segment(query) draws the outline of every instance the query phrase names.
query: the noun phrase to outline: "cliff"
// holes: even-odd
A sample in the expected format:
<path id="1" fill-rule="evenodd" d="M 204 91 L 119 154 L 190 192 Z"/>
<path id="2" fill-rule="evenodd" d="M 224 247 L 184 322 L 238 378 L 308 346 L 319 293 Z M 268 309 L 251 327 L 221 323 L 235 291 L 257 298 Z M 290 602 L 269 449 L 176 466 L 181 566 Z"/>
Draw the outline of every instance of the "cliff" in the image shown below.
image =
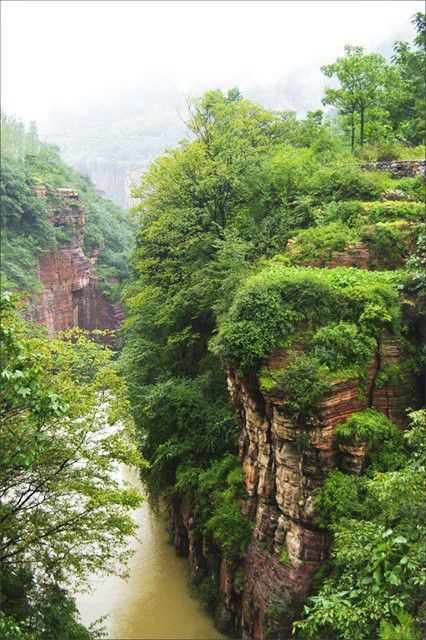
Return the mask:
<path id="1" fill-rule="evenodd" d="M 308 267 L 286 267 L 278 263 L 254 280 L 235 308 L 235 322 L 222 339 L 224 362 L 227 372 L 228 387 L 240 426 L 239 457 L 243 469 L 246 495 L 241 500 L 241 510 L 246 520 L 253 523 L 253 533 L 242 560 L 229 562 L 219 544 L 208 532 L 200 533 L 196 526 L 197 511 L 190 499 L 175 494 L 169 513 L 169 525 L 178 555 L 188 555 L 193 580 L 206 572 L 217 586 L 219 597 L 215 612 L 218 628 L 249 640 L 292 637 L 292 623 L 300 614 L 304 600 L 311 590 L 315 574 L 329 554 L 330 536 L 319 524 L 314 505 L 316 493 L 334 468 L 359 476 L 368 464 L 369 445 L 365 440 L 354 444 L 338 442 L 335 429 L 354 414 L 369 408 L 379 412 L 403 429 L 407 426 L 406 409 L 416 403 L 419 379 L 406 365 L 409 358 L 406 336 L 416 344 L 420 332 L 413 315 L 416 301 L 401 298 L 391 272 L 372 273 L 376 266 L 375 258 L 364 243 L 358 241 L 335 253 L 327 260 L 311 260 Z M 365 313 L 370 314 L 372 301 L 380 310 L 375 328 L 365 342 L 372 346 L 362 374 L 343 369 L 331 377 L 319 398 L 313 398 L 306 413 L 296 414 L 292 405 L 301 398 L 289 398 L 289 387 L 282 382 L 294 364 L 309 354 L 321 327 L 335 331 L 336 322 L 353 322 L 359 337 L 365 329 Z M 289 346 L 275 346 L 271 354 L 244 372 L 233 361 L 231 343 L 239 354 L 246 348 L 248 354 L 257 339 L 261 344 L 270 326 L 278 326 L 291 313 L 300 318 L 289 331 L 285 340 Z M 406 325 L 402 335 L 383 320 L 387 309 Z M 289 256 L 297 260 L 296 239 L 289 242 Z M 403 258 L 414 249 L 411 241 L 405 244 Z M 332 286 L 334 293 L 323 287 L 322 278 Z M 310 392 L 309 383 L 299 390 Z M 311 312 L 316 304 L 318 308 L 317 316 Z M 317 378 L 327 375 L 320 369 Z"/>
<path id="2" fill-rule="evenodd" d="M 45 324 L 50 335 L 57 331 L 64 331 L 76 326 L 89 331 L 98 330 L 107 331 L 116 330 L 120 325 L 124 316 L 121 306 L 111 301 L 99 291 L 97 278 L 94 273 L 97 257 L 96 251 L 89 260 L 83 253 L 83 244 L 85 217 L 84 207 L 76 190 L 65 188 L 55 189 L 55 205 L 50 208 L 47 215 L 53 225 L 61 230 L 66 238 L 58 241 L 55 248 L 47 250 L 38 258 L 37 273 L 42 290 L 29 303 L 29 312 L 32 319 L 38 324 Z M 36 197 L 45 198 L 48 190 L 43 187 L 35 187 Z"/>

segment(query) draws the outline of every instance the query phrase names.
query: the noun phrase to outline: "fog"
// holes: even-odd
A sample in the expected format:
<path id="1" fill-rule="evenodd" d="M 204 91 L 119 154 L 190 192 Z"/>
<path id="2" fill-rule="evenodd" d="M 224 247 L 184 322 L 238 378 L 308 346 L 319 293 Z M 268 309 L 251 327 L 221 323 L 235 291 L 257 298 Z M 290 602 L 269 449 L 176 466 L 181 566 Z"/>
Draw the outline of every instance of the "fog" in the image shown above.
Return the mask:
<path id="1" fill-rule="evenodd" d="M 28 122 L 35 119 L 44 139 L 59 145 L 65 160 L 90 174 L 107 192 L 112 178 L 105 175 L 105 166 L 134 171 L 183 137 L 184 127 L 177 113 L 187 94 L 198 94 L 207 89 L 238 86 L 245 96 L 270 108 L 296 111 L 302 116 L 307 110 L 320 108 L 325 79 L 319 68 L 342 54 L 345 43 L 361 45 L 389 56 L 395 39 L 412 40 L 415 33 L 410 21 L 415 12 L 423 10 L 423 2 L 417 0 L 397 1 L 276 1 L 171 1 L 38 1 L 2 0 L 2 22 L 1 90 L 3 110 Z M 110 195 L 122 203 L 124 195 L 114 196 Z M 113 178 L 122 184 L 123 176 Z"/>
<path id="2" fill-rule="evenodd" d="M 308 72 L 309 83 L 305 83 L 304 92 L 308 91 L 310 82 L 316 95 L 321 64 L 330 62 L 341 53 L 345 43 L 360 44 L 375 50 L 387 42 L 397 39 L 411 39 L 413 32 L 409 18 L 424 7 L 421 1 L 391 2 L 243 2 L 199 2 L 29 1 L 3 0 L 2 5 L 2 90 L 3 108 L 28 120 L 45 118 L 54 107 L 72 108 L 96 97 L 107 98 L 157 80 L 164 85 L 172 80 L 183 93 L 207 87 L 238 85 L 244 91 L 254 86 L 268 86 L 280 80 L 283 84 Z M 296 89 L 294 101 L 296 107 L 303 103 Z"/>

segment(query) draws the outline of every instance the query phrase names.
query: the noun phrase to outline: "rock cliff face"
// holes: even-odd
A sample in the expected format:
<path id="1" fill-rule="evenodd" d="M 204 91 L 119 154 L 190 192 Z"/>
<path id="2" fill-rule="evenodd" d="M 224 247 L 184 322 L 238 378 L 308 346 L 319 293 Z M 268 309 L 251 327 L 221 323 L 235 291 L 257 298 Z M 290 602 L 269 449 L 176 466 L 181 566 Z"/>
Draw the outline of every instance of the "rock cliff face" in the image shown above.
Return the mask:
<path id="1" fill-rule="evenodd" d="M 338 465 L 351 473 L 362 473 L 368 449 L 363 443 L 356 447 L 336 445 L 335 428 L 353 413 L 370 407 L 383 413 L 401 427 L 405 427 L 405 410 L 416 381 L 409 377 L 395 385 L 389 383 L 377 388 L 375 383 L 378 373 L 385 365 L 401 363 L 404 357 L 403 348 L 398 340 L 390 336 L 383 341 L 371 364 L 368 376 L 362 389 L 358 380 L 334 380 L 332 389 L 323 400 L 316 405 L 315 418 L 303 424 L 296 424 L 286 411 L 282 398 L 261 393 L 256 377 L 240 380 L 233 370 L 228 370 L 229 389 L 242 427 L 239 452 L 243 467 L 248 497 L 243 509 L 256 523 L 252 542 L 248 548 L 242 569 L 244 580 L 241 626 L 243 638 L 263 639 L 274 630 L 291 635 L 291 623 L 299 609 L 299 604 L 309 592 L 314 574 L 327 554 L 328 538 L 317 525 L 314 509 L 315 490 L 323 484 L 330 471 Z M 268 364 L 270 371 L 285 366 L 290 354 L 283 350 L 275 354 Z"/>
<path id="2" fill-rule="evenodd" d="M 55 198 L 58 201 L 48 214 L 53 226 L 61 228 L 68 236 L 67 241 L 58 242 L 56 248 L 41 255 L 37 264 L 38 280 L 43 288 L 29 304 L 29 312 L 32 319 L 38 324 L 45 324 L 51 337 L 55 331 L 63 331 L 77 326 L 86 330 L 116 330 L 120 325 L 123 318 L 122 308 L 102 295 L 98 289 L 97 280 L 92 271 L 97 259 L 96 253 L 87 259 L 83 251 L 84 221 L 84 208 L 75 189 L 56 189 Z M 37 197 L 45 198 L 48 190 L 42 187 L 35 187 Z"/>
<path id="3" fill-rule="evenodd" d="M 314 408 L 314 417 L 301 424 L 295 423 L 286 409 L 282 398 L 261 391 L 256 373 L 241 379 L 231 367 L 227 372 L 229 390 L 241 428 L 239 455 L 243 467 L 247 497 L 240 502 L 243 514 L 255 523 L 252 539 L 240 565 L 227 563 L 214 539 L 194 533 L 194 515 L 189 501 L 171 503 L 169 514 L 169 527 L 173 534 L 177 554 L 189 557 L 191 577 L 195 580 L 206 567 L 219 590 L 220 601 L 216 611 L 216 624 L 223 631 L 232 633 L 246 640 L 286 639 L 292 637 L 292 623 L 299 613 L 304 599 L 310 591 L 314 575 L 327 555 L 329 542 L 327 534 L 318 526 L 314 509 L 315 490 L 322 485 L 332 469 L 338 466 L 350 473 L 359 474 L 363 471 L 368 451 L 366 442 L 353 446 L 338 444 L 335 437 L 336 427 L 354 413 L 370 407 L 383 413 L 402 428 L 406 426 L 405 409 L 411 400 L 417 381 L 409 374 L 400 382 L 376 383 L 378 373 L 387 366 L 400 364 L 407 357 L 400 339 L 388 335 L 372 358 L 367 377 L 362 386 L 356 379 L 338 379 L 333 381 L 331 390 Z M 280 348 L 267 363 L 270 371 L 285 367 L 291 352 Z"/>
<path id="4" fill-rule="evenodd" d="M 361 442 L 356 446 L 338 444 L 335 434 L 336 428 L 354 413 L 370 408 L 382 413 L 403 429 L 406 425 L 406 407 L 410 406 L 418 383 L 413 374 L 407 373 L 395 381 L 378 374 L 397 368 L 408 359 L 403 340 L 385 333 L 372 357 L 365 379 L 334 379 L 325 397 L 312 407 L 311 417 L 300 424 L 294 420 L 279 392 L 263 391 L 256 370 L 241 379 L 233 368 L 227 368 L 228 387 L 241 428 L 239 446 L 239 454 L 245 478 L 246 498 L 241 501 L 242 513 L 254 523 L 253 536 L 240 565 L 227 563 L 215 541 L 205 536 L 197 537 L 194 533 L 194 516 L 188 501 L 172 503 L 169 515 L 169 526 L 174 535 L 175 546 L 179 555 L 188 555 L 192 578 L 207 569 L 218 587 L 220 600 L 216 612 L 216 623 L 221 630 L 233 633 L 246 640 L 286 639 L 292 637 L 292 623 L 299 615 L 303 601 L 311 590 L 313 578 L 323 560 L 327 559 L 330 540 L 326 532 L 319 527 L 314 509 L 315 490 L 323 485 L 330 471 L 337 467 L 353 474 L 363 473 L 368 453 L 368 443 Z M 371 269 L 371 257 L 364 243 L 351 243 L 324 266 L 330 268 L 341 266 Z M 293 343 L 291 349 L 279 349 L 264 363 L 270 371 L 286 368 L 295 352 L 302 354 L 307 346 Z M 413 303 L 407 300 L 406 311 L 413 307 Z"/>

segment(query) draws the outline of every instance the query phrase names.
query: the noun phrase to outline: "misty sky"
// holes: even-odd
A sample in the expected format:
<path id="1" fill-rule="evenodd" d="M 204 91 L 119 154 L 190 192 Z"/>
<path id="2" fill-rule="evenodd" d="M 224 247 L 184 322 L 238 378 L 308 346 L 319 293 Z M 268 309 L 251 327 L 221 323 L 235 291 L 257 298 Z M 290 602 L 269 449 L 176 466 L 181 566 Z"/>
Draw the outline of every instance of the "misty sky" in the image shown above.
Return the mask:
<path id="1" fill-rule="evenodd" d="M 280 82 L 291 85 L 298 77 L 303 80 L 303 92 L 317 94 L 323 81 L 319 66 L 331 62 L 342 53 L 344 44 L 361 44 L 368 49 L 390 53 L 385 44 L 397 39 L 412 39 L 415 34 L 409 19 L 416 11 L 423 11 L 423 2 L 415 0 L 400 1 L 299 1 L 253 2 L 241 1 L 144 2 L 86 1 L 38 1 L 2 0 L 2 42 L 1 73 L 3 109 L 26 120 L 42 120 L 55 108 L 74 109 L 86 100 L 115 98 L 136 86 L 175 83 L 182 92 L 193 92 L 199 88 L 239 86 L 243 91 Z"/>

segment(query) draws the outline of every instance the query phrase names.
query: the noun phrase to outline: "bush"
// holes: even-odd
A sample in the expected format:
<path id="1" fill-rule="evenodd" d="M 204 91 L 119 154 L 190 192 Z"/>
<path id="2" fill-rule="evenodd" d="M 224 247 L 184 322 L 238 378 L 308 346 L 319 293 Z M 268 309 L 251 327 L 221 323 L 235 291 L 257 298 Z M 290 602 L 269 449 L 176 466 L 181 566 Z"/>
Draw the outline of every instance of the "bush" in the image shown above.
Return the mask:
<path id="1" fill-rule="evenodd" d="M 397 432 L 397 427 L 383 414 L 371 408 L 368 408 L 362 411 L 352 414 L 347 421 L 338 425 L 336 429 L 336 436 L 339 441 L 356 445 L 362 442 L 366 442 L 370 447 L 374 447 Z"/>
<path id="2" fill-rule="evenodd" d="M 357 199 L 368 200 L 372 200 L 377 199 L 384 185 L 389 181 L 387 176 L 381 175 L 363 170 L 354 162 L 340 162 L 336 164 L 323 166 L 313 174 L 310 185 L 311 192 L 318 203 L 330 201 L 351 200 Z"/>
<path id="3" fill-rule="evenodd" d="M 318 523 L 323 527 L 327 527 L 334 523 L 338 522 L 343 518 L 348 518 L 359 514 L 362 509 L 359 498 L 357 478 L 343 473 L 339 470 L 335 468 L 328 476 L 323 487 L 320 488 L 315 491 L 315 510 L 317 514 Z"/>
<path id="4" fill-rule="evenodd" d="M 364 218 L 373 223 L 382 222 L 387 222 L 395 220 L 422 221 L 424 217 L 424 204 L 417 202 L 400 202 L 389 201 L 385 202 L 371 202 L 363 203 L 364 213 Z"/>
<path id="5" fill-rule="evenodd" d="M 331 371 L 339 371 L 345 369 L 352 369 L 355 375 L 363 376 L 372 357 L 373 351 L 377 344 L 373 337 L 366 334 L 356 325 L 352 323 L 341 322 L 330 324 L 319 328 L 314 335 L 311 347 L 313 355 L 322 363 L 327 365 Z"/>
<path id="6" fill-rule="evenodd" d="M 363 231 L 361 235 L 361 239 L 366 245 L 372 258 L 371 262 L 372 268 L 391 269 L 400 268 L 404 262 L 404 258 L 407 254 L 409 248 L 408 243 L 411 233 L 411 229 L 401 229 L 397 225 L 389 223 L 379 223 L 376 225 L 368 228 Z"/>
<path id="7" fill-rule="evenodd" d="M 263 369 L 260 378 L 261 390 L 275 395 L 279 395 L 286 407 L 296 420 L 302 417 L 311 414 L 314 406 L 330 389 L 327 379 L 329 375 L 329 369 L 317 359 L 311 356 L 295 357 L 288 368 L 278 369 L 268 373 Z"/>
<path id="8" fill-rule="evenodd" d="M 314 260 L 319 261 L 321 267 L 332 258 L 334 253 L 339 251 L 343 251 L 349 241 L 353 240 L 355 233 L 345 226 L 338 222 L 335 222 L 325 226 L 315 227 L 299 231 L 296 237 L 296 241 L 293 245 L 291 259 L 292 262 L 301 264 Z"/>
<path id="9" fill-rule="evenodd" d="M 385 326 L 393 332 L 399 332 L 401 324 L 401 314 L 397 287 L 406 277 L 400 272 L 373 272 L 351 268 L 321 269 L 288 267 L 273 264 L 248 279 L 245 285 L 237 294 L 229 312 L 222 322 L 217 336 L 211 343 L 212 350 L 226 358 L 230 364 L 243 371 L 259 364 L 260 360 L 270 355 L 290 333 L 294 332 L 295 327 L 303 323 L 310 323 L 339 321 L 361 323 L 364 333 L 374 335 L 381 332 Z"/>

